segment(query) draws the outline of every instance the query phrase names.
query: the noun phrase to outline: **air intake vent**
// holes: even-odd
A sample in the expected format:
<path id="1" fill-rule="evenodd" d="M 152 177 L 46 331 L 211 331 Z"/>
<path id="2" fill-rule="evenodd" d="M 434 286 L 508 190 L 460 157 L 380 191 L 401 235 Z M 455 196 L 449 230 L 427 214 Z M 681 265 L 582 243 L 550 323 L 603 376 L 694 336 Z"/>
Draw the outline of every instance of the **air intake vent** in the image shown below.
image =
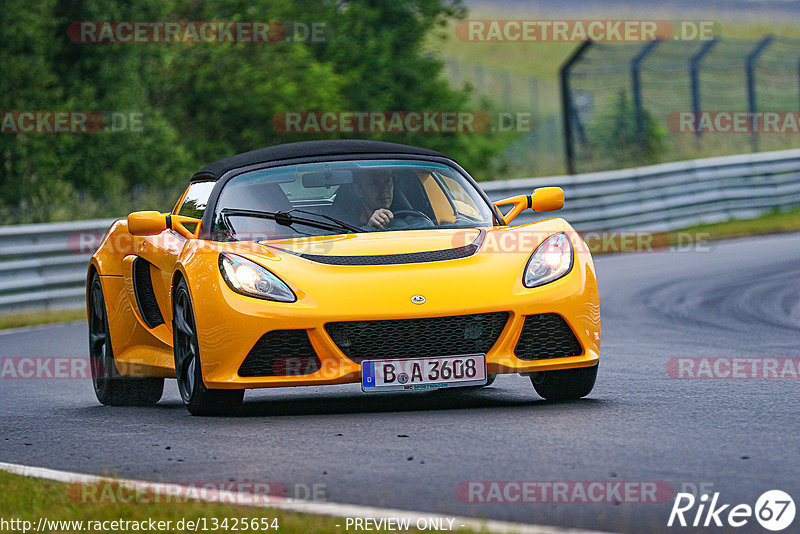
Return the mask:
<path id="1" fill-rule="evenodd" d="M 312 346 L 306 330 L 275 330 L 264 334 L 255 344 L 241 365 L 238 372 L 239 376 L 246 377 L 295 376 L 312 374 L 321 368 L 321 363 Z"/>
<path id="2" fill-rule="evenodd" d="M 525 360 L 549 359 L 581 355 L 583 351 L 577 338 L 563 317 L 554 313 L 532 315 L 525 317 L 524 325 L 518 342 L 515 348 L 515 353 L 518 358 Z"/>
<path id="3" fill-rule="evenodd" d="M 133 273 L 134 291 L 139 309 L 146 325 L 152 329 L 164 323 L 163 317 L 158 305 L 152 284 L 151 271 L 151 264 L 139 256 L 133 262 Z"/>

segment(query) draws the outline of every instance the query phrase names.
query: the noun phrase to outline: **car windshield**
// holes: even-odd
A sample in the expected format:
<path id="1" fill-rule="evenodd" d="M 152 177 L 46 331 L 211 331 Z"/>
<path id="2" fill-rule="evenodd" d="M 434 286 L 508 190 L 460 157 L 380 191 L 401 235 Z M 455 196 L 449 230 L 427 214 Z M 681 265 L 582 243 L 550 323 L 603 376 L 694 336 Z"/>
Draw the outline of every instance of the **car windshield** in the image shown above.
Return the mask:
<path id="1" fill-rule="evenodd" d="M 212 232 L 218 240 L 252 241 L 350 233 L 455 228 L 487 227 L 493 224 L 493 215 L 489 206 L 473 185 L 457 170 L 447 165 L 424 161 L 402 160 L 360 160 L 302 164 L 250 171 L 231 178 L 221 191 L 214 214 Z"/>

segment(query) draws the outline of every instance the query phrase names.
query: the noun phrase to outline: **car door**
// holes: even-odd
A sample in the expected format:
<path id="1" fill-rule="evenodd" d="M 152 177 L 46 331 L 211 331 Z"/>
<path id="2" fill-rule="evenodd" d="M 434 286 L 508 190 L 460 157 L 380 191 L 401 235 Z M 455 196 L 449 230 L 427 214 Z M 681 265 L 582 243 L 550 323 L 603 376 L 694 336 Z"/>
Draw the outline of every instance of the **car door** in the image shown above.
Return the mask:
<path id="1" fill-rule="evenodd" d="M 177 260 L 187 241 L 186 237 L 171 229 L 167 229 L 159 234 L 151 236 L 134 236 L 135 257 L 131 259 L 130 268 L 127 272 L 131 279 L 139 311 L 145 324 L 155 335 L 161 334 L 166 337 L 163 341 L 171 344 L 172 307 L 170 303 L 170 290 L 172 277 Z M 207 204 L 214 182 L 192 182 L 171 214 L 201 218 Z M 159 325 L 166 325 L 166 331 L 157 332 Z"/>

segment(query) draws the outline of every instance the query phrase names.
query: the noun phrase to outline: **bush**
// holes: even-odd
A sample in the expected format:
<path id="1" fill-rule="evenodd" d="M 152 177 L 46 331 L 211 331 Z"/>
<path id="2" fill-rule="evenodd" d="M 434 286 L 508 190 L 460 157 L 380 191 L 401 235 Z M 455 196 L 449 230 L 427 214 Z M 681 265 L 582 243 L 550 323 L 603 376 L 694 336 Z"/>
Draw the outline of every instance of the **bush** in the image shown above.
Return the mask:
<path id="1" fill-rule="evenodd" d="M 592 154 L 595 158 L 610 158 L 613 162 L 611 166 L 616 168 L 637 165 L 655 164 L 668 148 L 666 140 L 667 132 L 646 109 L 642 109 L 642 125 L 637 124 L 635 108 L 626 91 L 622 90 L 618 93 L 611 106 L 611 110 L 601 115 L 589 127 L 589 141 Z"/>

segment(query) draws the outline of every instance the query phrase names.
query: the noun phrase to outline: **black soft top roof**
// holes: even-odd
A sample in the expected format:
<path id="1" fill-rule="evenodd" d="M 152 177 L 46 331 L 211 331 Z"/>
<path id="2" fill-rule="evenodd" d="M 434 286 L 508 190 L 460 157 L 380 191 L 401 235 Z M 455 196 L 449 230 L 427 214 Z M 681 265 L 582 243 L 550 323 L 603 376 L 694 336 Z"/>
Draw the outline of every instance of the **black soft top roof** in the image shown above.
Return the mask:
<path id="1" fill-rule="evenodd" d="M 191 180 L 204 179 L 217 180 L 230 170 L 260 163 L 271 162 L 295 158 L 322 156 L 357 154 L 406 154 L 443 157 L 448 158 L 443 154 L 432 150 L 395 143 L 366 140 L 324 140 L 320 141 L 308 141 L 276 145 L 243 153 L 213 162 L 195 174 Z"/>

